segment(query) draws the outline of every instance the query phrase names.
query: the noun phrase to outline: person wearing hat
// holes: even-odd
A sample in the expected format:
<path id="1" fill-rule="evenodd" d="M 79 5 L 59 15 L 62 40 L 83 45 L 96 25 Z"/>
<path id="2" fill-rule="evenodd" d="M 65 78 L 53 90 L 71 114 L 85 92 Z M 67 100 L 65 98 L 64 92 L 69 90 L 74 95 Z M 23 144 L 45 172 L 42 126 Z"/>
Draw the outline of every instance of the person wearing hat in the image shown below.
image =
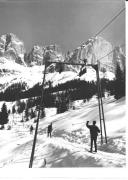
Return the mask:
<path id="1" fill-rule="evenodd" d="M 96 120 L 95 122 L 94 120 L 92 125 L 89 125 L 89 121 L 87 121 L 86 124 L 87 128 L 90 129 L 90 133 L 91 143 L 91 147 L 89 152 L 92 152 L 93 150 L 93 143 L 94 141 L 95 151 L 93 152 L 97 152 L 97 137 L 99 132 L 100 134 L 100 129 L 99 129 L 97 125 L 96 127 Z"/>

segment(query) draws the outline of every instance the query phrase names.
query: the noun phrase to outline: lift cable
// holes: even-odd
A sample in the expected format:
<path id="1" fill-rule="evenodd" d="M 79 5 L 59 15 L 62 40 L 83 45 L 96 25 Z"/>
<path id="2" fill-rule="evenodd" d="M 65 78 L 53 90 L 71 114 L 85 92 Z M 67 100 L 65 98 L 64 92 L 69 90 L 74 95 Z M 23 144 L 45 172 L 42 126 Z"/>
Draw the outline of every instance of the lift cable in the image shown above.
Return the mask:
<path id="1" fill-rule="evenodd" d="M 98 61 L 99 61 L 109 55 L 114 51 L 116 50 L 114 48 L 113 50 L 109 52 L 109 53 L 102 57 L 97 60 Z M 123 44 L 119 46 L 121 46 L 122 47 L 126 45 L 124 44 Z"/>
<path id="2" fill-rule="evenodd" d="M 125 9 L 124 7 L 120 12 L 113 17 L 104 27 L 103 25 L 103 27 L 99 32 L 98 31 L 94 37 L 98 36 L 98 35 L 106 29 L 117 17 L 121 15 L 121 14 Z"/>
<path id="3" fill-rule="evenodd" d="M 97 60 L 97 62 L 100 62 L 100 63 L 101 64 L 112 69 L 113 69 L 115 68 L 111 66 L 103 63 L 102 61 L 101 63 L 100 60 L 111 54 L 116 50 L 114 48 L 113 50 L 109 52 L 109 53 L 102 57 Z M 121 46 L 120 44 L 120 47 L 124 47 L 125 45 L 126 44 L 122 44 Z"/>

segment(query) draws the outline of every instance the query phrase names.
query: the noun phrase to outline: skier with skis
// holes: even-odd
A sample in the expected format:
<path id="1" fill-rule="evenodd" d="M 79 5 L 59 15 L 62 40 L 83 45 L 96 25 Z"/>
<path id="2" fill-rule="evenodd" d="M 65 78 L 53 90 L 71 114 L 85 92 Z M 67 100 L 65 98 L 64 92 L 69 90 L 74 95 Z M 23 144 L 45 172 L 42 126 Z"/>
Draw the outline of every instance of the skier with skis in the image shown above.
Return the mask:
<path id="1" fill-rule="evenodd" d="M 90 135 L 91 143 L 91 147 L 89 152 L 92 152 L 93 150 L 93 143 L 94 141 L 95 151 L 93 152 L 97 152 L 97 137 L 99 132 L 100 134 L 100 129 L 99 129 L 97 125 L 96 127 L 96 121 L 93 121 L 93 125 L 89 125 L 89 121 L 87 121 L 86 124 L 87 128 L 90 129 Z"/>

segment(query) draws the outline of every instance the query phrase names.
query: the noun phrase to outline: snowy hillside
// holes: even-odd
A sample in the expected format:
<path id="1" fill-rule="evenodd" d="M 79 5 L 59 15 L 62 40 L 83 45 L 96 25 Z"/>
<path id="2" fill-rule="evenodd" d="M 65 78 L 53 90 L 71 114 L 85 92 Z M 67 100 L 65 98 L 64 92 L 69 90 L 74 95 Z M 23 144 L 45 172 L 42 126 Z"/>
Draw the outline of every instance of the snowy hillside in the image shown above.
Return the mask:
<path id="1" fill-rule="evenodd" d="M 44 66 L 39 66 L 35 65 L 31 67 L 27 67 L 14 62 L 15 61 L 10 61 L 5 58 L 0 58 L 0 72 L 1 70 L 0 77 L 0 86 L 1 84 L 0 90 L 2 90 L 2 91 L 12 84 L 20 82 L 24 82 L 28 85 L 27 86 L 26 88 L 30 88 L 34 86 L 34 85 L 38 83 L 42 83 Z M 46 82 L 49 81 L 51 81 L 53 86 L 57 86 L 55 85 L 60 84 L 76 79 L 79 79 L 89 81 L 96 81 L 96 73 L 94 69 L 92 68 L 88 68 L 87 71 L 87 73 L 80 77 L 79 78 L 78 73 L 71 71 L 65 71 L 61 73 L 61 74 L 57 72 L 51 73 L 47 73 L 46 78 Z M 104 77 L 110 80 L 114 79 L 115 75 L 111 72 L 107 71 L 105 73 L 101 72 L 100 73 L 100 78 L 102 78 Z"/>
<path id="2" fill-rule="evenodd" d="M 106 125 L 108 141 L 108 145 L 104 143 L 101 147 L 100 140 L 100 134 L 98 140 L 98 150 L 97 154 L 93 154 L 88 152 L 90 148 L 89 134 L 89 130 L 85 127 L 85 122 L 90 120 L 90 124 L 93 120 L 96 120 L 99 127 L 99 119 L 97 101 L 94 97 L 90 102 L 81 104 L 81 105 L 76 107 L 76 110 L 70 110 L 62 114 L 54 115 L 52 114 L 45 118 L 40 120 L 36 147 L 33 167 L 44 167 L 44 157 L 47 163 L 45 167 L 125 167 L 126 163 L 126 153 L 125 151 L 126 147 L 125 133 L 126 129 L 125 106 L 125 99 L 123 98 L 117 101 L 111 97 L 104 100 L 104 105 Z M 33 120 L 27 122 L 23 124 L 19 121 L 17 116 L 17 121 L 11 130 L 0 130 L 0 140 L 1 138 L 0 152 L 3 156 L 0 156 L 0 167 L 17 167 L 28 168 L 29 164 L 33 138 L 33 135 L 29 133 L 29 127 L 33 122 Z M 51 122 L 53 122 L 53 138 L 47 138 L 46 131 L 46 126 Z"/>
<path id="3" fill-rule="evenodd" d="M 0 68 L 1 72 L 0 77 L 0 83 L 2 86 L 2 90 L 6 89 L 6 88 L 12 84 L 19 82 L 26 82 L 29 88 L 33 86 L 37 83 L 42 81 L 42 72 L 44 68 L 45 67 L 33 66 L 32 68 L 23 66 L 19 64 L 12 61 L 10 61 L 5 58 L 0 58 Z"/>

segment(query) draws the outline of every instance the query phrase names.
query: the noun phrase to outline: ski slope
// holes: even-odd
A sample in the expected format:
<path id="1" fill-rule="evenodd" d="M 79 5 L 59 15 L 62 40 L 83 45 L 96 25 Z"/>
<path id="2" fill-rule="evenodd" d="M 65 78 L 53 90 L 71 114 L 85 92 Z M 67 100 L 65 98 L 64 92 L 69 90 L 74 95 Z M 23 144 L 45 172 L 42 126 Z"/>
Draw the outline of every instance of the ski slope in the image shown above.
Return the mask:
<path id="1" fill-rule="evenodd" d="M 126 144 L 125 133 L 126 129 L 125 106 L 125 99 L 123 98 L 117 101 L 112 98 L 102 100 L 104 101 L 104 108 L 105 114 L 108 143 L 101 146 L 100 139 L 100 134 L 98 137 L 98 150 L 97 154 L 89 153 L 88 151 L 90 148 L 89 130 L 85 126 L 86 121 L 90 121 L 96 120 L 99 127 L 99 121 L 97 101 L 96 99 L 92 99 L 89 103 L 82 103 L 77 106 L 75 110 L 70 110 L 64 113 L 56 115 L 52 113 L 52 114 L 45 118 L 40 120 L 39 126 L 36 146 L 33 167 L 36 168 L 40 168 L 44 167 L 44 157 L 46 160 L 46 168 L 53 167 L 126 167 Z M 33 139 L 33 135 L 29 133 L 29 128 L 33 121 L 32 120 L 23 124 L 17 120 L 16 125 L 15 124 L 11 130 L 0 130 L 0 137 L 1 141 L 0 146 L 0 154 L 3 156 L 0 156 L 0 167 L 4 168 L 8 167 L 21 168 L 28 168 L 32 146 Z M 47 137 L 46 130 L 47 125 L 53 121 L 53 136 L 51 139 Z"/>

